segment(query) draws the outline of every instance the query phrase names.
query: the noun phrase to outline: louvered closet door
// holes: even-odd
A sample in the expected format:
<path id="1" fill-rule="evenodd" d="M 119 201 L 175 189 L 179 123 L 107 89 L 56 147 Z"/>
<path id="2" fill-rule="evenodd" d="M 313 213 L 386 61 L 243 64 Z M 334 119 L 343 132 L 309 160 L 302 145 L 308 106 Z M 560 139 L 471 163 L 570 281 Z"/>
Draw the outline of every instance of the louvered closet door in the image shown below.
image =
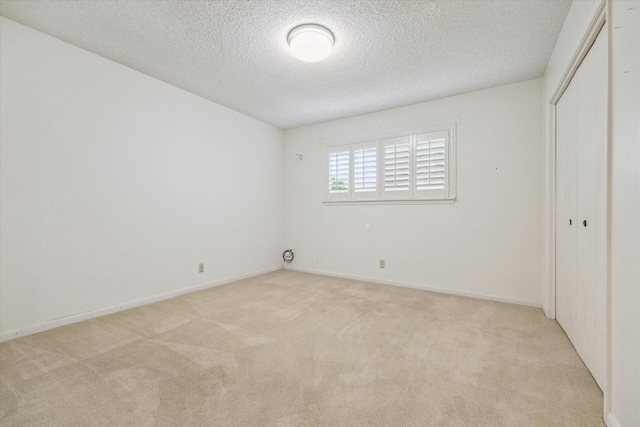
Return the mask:
<path id="1" fill-rule="evenodd" d="M 607 80 L 606 75 L 606 31 L 602 30 L 556 107 L 556 317 L 582 359 L 600 386 L 604 388 L 606 339 L 606 131 Z"/>

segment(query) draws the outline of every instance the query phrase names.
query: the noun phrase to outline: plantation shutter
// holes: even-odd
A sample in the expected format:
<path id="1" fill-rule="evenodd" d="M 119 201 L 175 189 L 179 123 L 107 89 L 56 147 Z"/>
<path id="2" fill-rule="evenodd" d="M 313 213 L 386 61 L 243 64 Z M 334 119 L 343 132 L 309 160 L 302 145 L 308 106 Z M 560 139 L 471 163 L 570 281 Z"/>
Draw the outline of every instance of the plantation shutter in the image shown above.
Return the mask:
<path id="1" fill-rule="evenodd" d="M 350 157 L 350 146 L 341 146 L 339 147 L 329 147 L 327 154 L 328 185 L 327 190 L 327 200 L 345 200 L 349 198 Z"/>
<path id="2" fill-rule="evenodd" d="M 359 200 L 372 199 L 377 199 L 377 183 L 378 141 L 362 143 L 353 145 L 353 199 Z"/>
<path id="3" fill-rule="evenodd" d="M 447 150 L 449 137 L 447 130 L 442 131 L 425 133 L 416 135 L 415 146 L 416 153 L 415 170 L 415 197 L 420 198 L 446 197 L 447 193 L 448 184 L 447 181 L 447 163 L 448 155 Z"/>
<path id="4" fill-rule="evenodd" d="M 381 204 L 392 203 L 428 203 L 432 201 L 440 203 L 452 202 L 456 200 L 456 129 L 454 124 L 419 132 L 390 135 L 380 139 L 326 147 L 325 202 L 370 202 L 381 201 Z"/>
<path id="5" fill-rule="evenodd" d="M 411 194 L 411 190 L 410 186 L 411 180 L 411 137 L 409 135 L 382 140 L 383 162 L 383 199 L 398 199 L 409 198 Z"/>

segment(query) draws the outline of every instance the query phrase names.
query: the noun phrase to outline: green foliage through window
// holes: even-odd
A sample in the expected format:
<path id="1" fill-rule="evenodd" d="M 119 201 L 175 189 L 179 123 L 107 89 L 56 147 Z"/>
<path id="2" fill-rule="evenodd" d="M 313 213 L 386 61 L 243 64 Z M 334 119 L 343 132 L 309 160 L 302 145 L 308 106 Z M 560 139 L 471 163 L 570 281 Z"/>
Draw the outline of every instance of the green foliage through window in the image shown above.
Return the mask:
<path id="1" fill-rule="evenodd" d="M 340 191 L 347 190 L 346 186 L 342 180 L 338 180 L 333 176 L 329 179 L 331 180 L 330 185 L 330 190 L 333 191 Z"/>

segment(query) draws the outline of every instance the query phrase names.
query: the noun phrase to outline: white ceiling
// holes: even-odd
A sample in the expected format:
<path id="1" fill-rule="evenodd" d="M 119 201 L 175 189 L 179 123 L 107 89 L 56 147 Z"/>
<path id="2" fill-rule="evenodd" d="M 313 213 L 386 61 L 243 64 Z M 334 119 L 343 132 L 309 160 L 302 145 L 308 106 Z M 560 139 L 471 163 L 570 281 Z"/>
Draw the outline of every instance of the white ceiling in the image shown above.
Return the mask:
<path id="1" fill-rule="evenodd" d="M 542 76 L 569 8 L 571 0 L 428 0 L 243 0 L 189 1 L 17 1 L 1 0 L 1 15 L 230 108 L 284 129 L 387 109 L 534 78 Z M 291 28 L 304 23 L 317 23 L 328 27 L 336 37 L 334 52 L 327 60 L 317 63 L 303 63 L 288 54 L 286 38 Z"/>

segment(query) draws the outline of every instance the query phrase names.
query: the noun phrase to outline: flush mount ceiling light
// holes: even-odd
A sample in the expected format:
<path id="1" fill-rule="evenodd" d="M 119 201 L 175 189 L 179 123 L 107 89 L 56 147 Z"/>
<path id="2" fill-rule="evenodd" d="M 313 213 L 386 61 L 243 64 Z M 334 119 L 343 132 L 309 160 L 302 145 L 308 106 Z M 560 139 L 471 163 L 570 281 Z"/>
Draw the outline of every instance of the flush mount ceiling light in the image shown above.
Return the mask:
<path id="1" fill-rule="evenodd" d="M 288 41 L 292 55 L 301 61 L 310 62 L 318 62 L 328 57 L 331 52 L 335 40 L 333 34 L 325 27 L 315 24 L 305 24 L 294 28 L 288 34 Z"/>

